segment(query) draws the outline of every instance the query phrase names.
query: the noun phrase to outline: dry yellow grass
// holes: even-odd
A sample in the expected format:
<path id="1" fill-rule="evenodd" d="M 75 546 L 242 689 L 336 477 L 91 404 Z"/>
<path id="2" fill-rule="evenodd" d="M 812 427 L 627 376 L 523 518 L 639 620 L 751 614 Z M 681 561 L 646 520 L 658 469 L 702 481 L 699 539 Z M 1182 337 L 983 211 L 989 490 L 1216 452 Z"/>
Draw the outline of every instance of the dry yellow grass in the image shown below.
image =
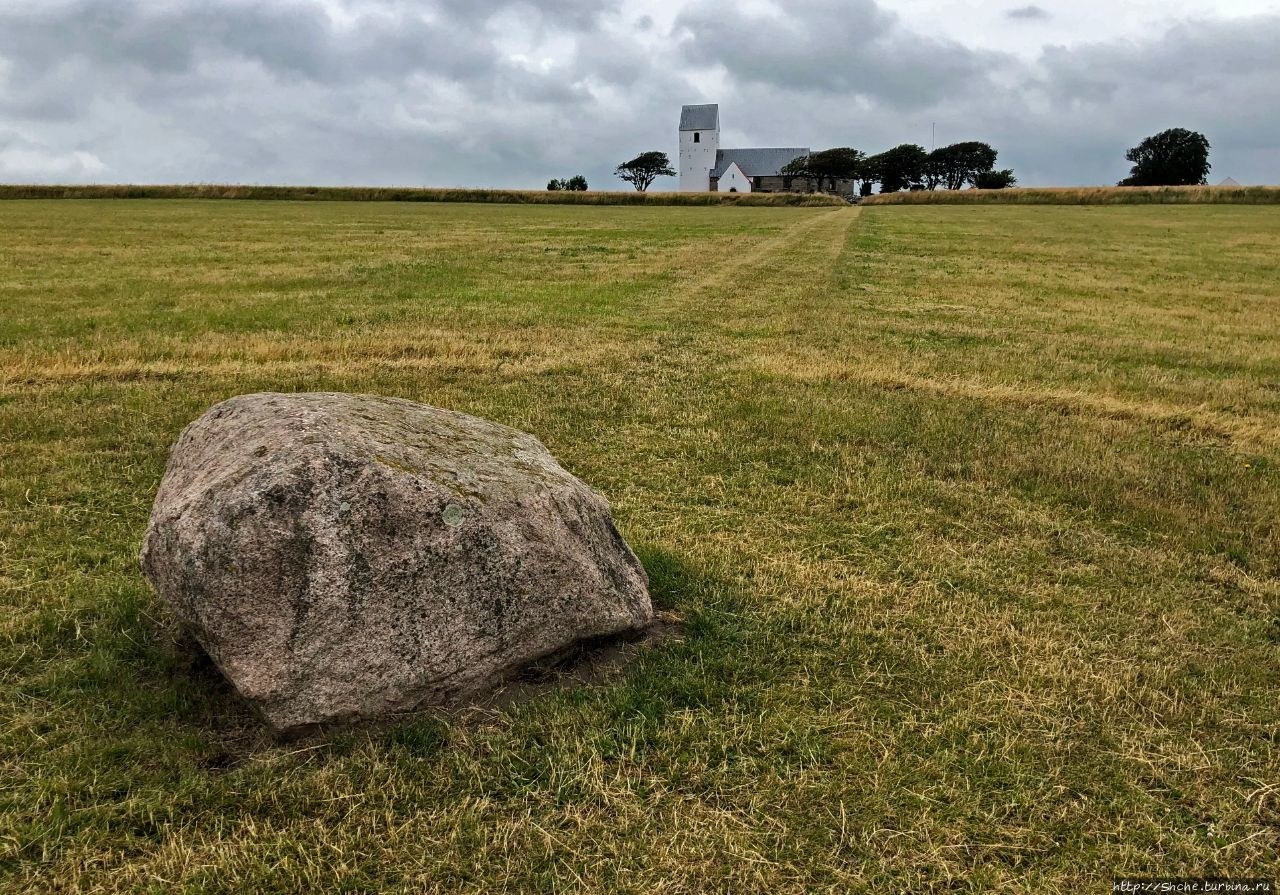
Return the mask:
<path id="1" fill-rule="evenodd" d="M 467 188 L 264 186 L 225 184 L 144 185 L 44 185 L 0 184 L 0 200 L 19 199 L 133 199 L 338 201 L 451 202 L 494 204 L 604 205 L 790 207 L 838 206 L 846 203 L 838 197 L 811 193 L 687 193 L 673 192 L 530 190 Z"/>

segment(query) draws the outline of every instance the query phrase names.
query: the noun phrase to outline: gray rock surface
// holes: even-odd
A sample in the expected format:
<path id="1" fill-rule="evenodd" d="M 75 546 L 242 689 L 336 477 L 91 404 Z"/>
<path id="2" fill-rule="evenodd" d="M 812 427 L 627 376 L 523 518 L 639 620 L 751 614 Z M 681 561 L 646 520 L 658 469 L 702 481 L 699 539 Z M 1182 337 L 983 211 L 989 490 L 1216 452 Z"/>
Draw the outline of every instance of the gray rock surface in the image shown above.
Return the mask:
<path id="1" fill-rule="evenodd" d="M 447 704 L 489 688 L 523 666 L 587 640 L 640 633 L 654 621 L 644 569 L 616 530 L 605 498 L 564 470 L 535 437 L 476 417 L 401 400 L 360 394 L 249 394 L 218 404 L 185 429 L 173 447 L 143 543 L 141 558 L 146 577 L 238 691 L 279 731 L 320 723 L 375 717 L 428 704 Z"/>

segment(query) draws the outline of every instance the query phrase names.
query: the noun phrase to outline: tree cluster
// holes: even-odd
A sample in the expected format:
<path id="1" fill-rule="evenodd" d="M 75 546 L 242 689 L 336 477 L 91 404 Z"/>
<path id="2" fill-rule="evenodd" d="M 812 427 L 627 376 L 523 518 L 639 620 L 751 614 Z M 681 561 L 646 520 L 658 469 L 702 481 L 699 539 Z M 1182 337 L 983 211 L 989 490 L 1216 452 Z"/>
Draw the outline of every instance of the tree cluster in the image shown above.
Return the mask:
<path id="1" fill-rule="evenodd" d="M 784 180 L 784 189 L 790 189 L 795 178 L 801 178 L 813 182 L 818 191 L 823 191 L 829 182 L 831 191 L 836 190 L 838 180 L 859 180 L 861 171 L 866 159 L 865 154 L 858 150 L 848 147 L 837 147 L 797 158 L 785 165 L 780 172 Z"/>
<path id="2" fill-rule="evenodd" d="M 877 183 L 881 193 L 915 190 L 959 190 L 967 185 L 980 189 L 1005 189 L 1018 183 L 1012 169 L 995 169 L 998 151 L 985 142 L 966 141 L 928 151 L 916 144 L 904 144 L 871 156 L 851 147 L 836 147 L 796 158 L 781 169 L 784 190 L 791 190 L 797 180 L 807 181 L 811 189 L 836 191 L 840 181 L 861 182 L 861 195 L 869 195 Z M 1119 182 L 1119 186 L 1205 185 L 1210 168 L 1208 157 L 1210 144 L 1203 134 L 1176 127 L 1147 138 L 1125 154 L 1133 164 L 1130 176 Z M 645 191 L 657 177 L 677 175 L 665 153 L 652 150 L 618 166 L 614 174 L 640 191 Z M 567 181 L 551 180 L 547 189 L 587 189 L 585 179 L 579 175 Z"/>
<path id="3" fill-rule="evenodd" d="M 791 189 L 795 179 L 808 180 L 817 190 L 836 189 L 837 180 L 861 181 L 861 194 L 869 195 L 878 183 L 883 194 L 906 189 L 960 189 L 967 185 L 985 189 L 999 189 L 1015 185 L 1016 179 L 1011 169 L 994 170 L 998 152 L 986 143 L 972 141 L 941 147 L 931 152 L 916 144 L 903 144 L 870 157 L 855 149 L 844 147 L 826 150 L 796 159 L 783 168 L 784 189 Z"/>
<path id="4" fill-rule="evenodd" d="M 1001 189 L 1015 185 L 1017 181 L 1011 169 L 995 170 L 998 152 L 987 143 L 972 141 L 940 147 L 929 153 L 916 144 L 904 144 L 871 157 L 852 147 L 836 147 L 796 158 L 781 169 L 784 190 L 792 190 L 797 181 L 806 182 L 811 189 L 835 192 L 841 181 L 862 182 L 862 195 L 869 195 L 874 185 L 879 183 L 882 194 L 907 189 L 962 189 L 966 184 L 984 189 Z M 645 191 L 657 177 L 677 175 L 665 153 L 651 150 L 617 167 L 614 175 L 634 185 L 638 191 Z M 548 189 L 563 188 L 549 184 Z"/>
<path id="5" fill-rule="evenodd" d="M 580 174 L 564 180 L 552 179 L 547 183 L 547 190 L 552 191 L 588 191 L 588 184 L 586 178 Z"/>

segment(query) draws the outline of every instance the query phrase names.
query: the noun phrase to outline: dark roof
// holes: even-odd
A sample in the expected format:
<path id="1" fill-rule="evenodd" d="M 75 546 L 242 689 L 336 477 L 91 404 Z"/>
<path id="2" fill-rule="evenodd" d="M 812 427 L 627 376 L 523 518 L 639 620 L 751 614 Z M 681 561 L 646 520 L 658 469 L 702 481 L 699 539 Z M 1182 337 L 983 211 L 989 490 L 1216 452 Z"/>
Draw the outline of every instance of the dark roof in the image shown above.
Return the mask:
<path id="1" fill-rule="evenodd" d="M 718 130 L 718 104 L 707 104 L 705 105 L 686 105 L 682 107 L 679 131 L 707 130 Z"/>
<path id="2" fill-rule="evenodd" d="M 716 164 L 710 175 L 713 179 L 721 177 L 730 164 L 736 162 L 746 176 L 750 177 L 765 176 L 778 176 L 782 167 L 796 158 L 810 154 L 809 148 L 750 148 L 718 150 Z"/>

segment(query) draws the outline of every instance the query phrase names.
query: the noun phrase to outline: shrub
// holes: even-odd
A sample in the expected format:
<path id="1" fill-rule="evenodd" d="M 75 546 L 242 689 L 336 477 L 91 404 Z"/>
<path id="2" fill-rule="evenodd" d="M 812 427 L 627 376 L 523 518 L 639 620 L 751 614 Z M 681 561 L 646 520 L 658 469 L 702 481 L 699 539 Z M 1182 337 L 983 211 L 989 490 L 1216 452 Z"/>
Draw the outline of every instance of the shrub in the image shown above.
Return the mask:
<path id="1" fill-rule="evenodd" d="M 974 186 L 978 189 L 1004 189 L 1016 185 L 1017 180 L 1012 169 L 1005 169 L 980 172 L 974 177 Z"/>

